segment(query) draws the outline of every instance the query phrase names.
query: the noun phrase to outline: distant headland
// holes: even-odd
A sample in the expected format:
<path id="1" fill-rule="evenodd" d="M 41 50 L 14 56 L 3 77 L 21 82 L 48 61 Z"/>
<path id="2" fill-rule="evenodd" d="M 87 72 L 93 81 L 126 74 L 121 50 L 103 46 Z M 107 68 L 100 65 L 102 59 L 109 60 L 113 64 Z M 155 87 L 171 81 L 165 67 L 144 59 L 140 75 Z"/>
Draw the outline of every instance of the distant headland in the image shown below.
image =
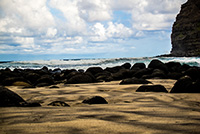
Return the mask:
<path id="1" fill-rule="evenodd" d="M 171 37 L 172 47 L 171 54 L 167 55 L 162 55 L 164 56 L 168 56 L 183 57 L 181 56 L 188 57 L 199 57 L 200 55 L 200 1 L 198 0 L 188 0 L 186 3 L 181 6 L 181 10 L 179 14 L 177 15 L 175 23 L 173 25 Z"/>

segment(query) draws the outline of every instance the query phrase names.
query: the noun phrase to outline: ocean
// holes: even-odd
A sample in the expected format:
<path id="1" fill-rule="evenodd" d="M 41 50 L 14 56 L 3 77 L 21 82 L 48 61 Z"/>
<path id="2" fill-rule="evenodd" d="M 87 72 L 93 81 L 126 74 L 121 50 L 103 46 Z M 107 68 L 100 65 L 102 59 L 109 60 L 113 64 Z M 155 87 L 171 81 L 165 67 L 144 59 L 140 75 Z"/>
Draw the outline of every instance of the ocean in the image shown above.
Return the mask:
<path id="1" fill-rule="evenodd" d="M 151 60 L 156 59 L 158 59 L 165 63 L 173 61 L 178 62 L 179 62 L 182 64 L 187 64 L 191 66 L 196 66 L 200 67 L 200 57 L 155 57 L 143 57 L 141 58 L 123 58 L 103 59 L 71 59 L 51 60 L 44 60 L 24 61 L 16 61 L 4 62 L 0 62 L 0 69 L 10 68 L 12 70 L 16 68 L 21 69 L 39 69 L 43 67 L 44 66 L 48 67 L 50 69 L 60 68 L 61 69 L 83 69 L 85 70 L 90 67 L 94 67 L 98 66 L 103 68 L 116 66 L 121 65 L 128 62 L 129 63 L 133 64 L 141 62 L 146 64 L 147 65 L 149 64 Z"/>

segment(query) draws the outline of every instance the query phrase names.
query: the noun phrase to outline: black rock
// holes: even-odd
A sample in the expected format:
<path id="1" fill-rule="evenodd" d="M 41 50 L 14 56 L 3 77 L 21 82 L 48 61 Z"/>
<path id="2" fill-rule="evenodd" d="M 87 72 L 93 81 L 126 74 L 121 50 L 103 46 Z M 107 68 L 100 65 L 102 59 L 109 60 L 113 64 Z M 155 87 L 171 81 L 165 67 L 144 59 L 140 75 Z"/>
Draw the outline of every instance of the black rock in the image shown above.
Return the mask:
<path id="1" fill-rule="evenodd" d="M 45 87 L 46 86 L 48 86 L 54 84 L 54 82 L 53 78 L 49 75 L 42 75 L 44 76 L 40 76 L 42 77 L 38 79 L 35 84 L 37 86 L 42 84 L 40 83 L 46 83 Z"/>
<path id="2" fill-rule="evenodd" d="M 140 78 L 144 75 L 151 75 L 154 69 L 150 68 L 146 68 L 142 69 L 136 72 L 133 76 L 139 78 Z"/>
<path id="3" fill-rule="evenodd" d="M 68 80 L 67 81 L 65 84 L 72 84 L 87 83 L 91 83 L 95 82 L 93 78 L 89 75 L 87 74 L 78 74 L 74 76 L 73 76 Z"/>
<path id="4" fill-rule="evenodd" d="M 114 80 L 123 80 L 121 79 L 129 78 L 133 76 L 132 70 L 128 69 L 121 69 L 121 70 L 115 73 L 112 73 L 111 77 L 112 76 Z"/>
<path id="5" fill-rule="evenodd" d="M 0 86 L 0 107 L 7 107 L 14 106 L 18 107 L 23 105 L 21 104 L 27 104 L 27 102 L 17 94 L 14 92 L 4 87 Z"/>
<path id="6" fill-rule="evenodd" d="M 183 64 L 180 69 L 182 73 L 183 72 L 184 72 L 191 68 L 192 67 L 186 64 Z"/>
<path id="7" fill-rule="evenodd" d="M 57 69 L 54 69 L 51 73 L 55 74 L 56 73 L 60 74 L 62 71 L 60 68 L 55 68 Z"/>
<path id="8" fill-rule="evenodd" d="M 147 67 L 146 66 L 144 63 L 136 63 L 132 66 L 131 70 L 139 69 L 143 69 Z"/>
<path id="9" fill-rule="evenodd" d="M 144 86 L 140 86 L 136 91 L 137 92 L 163 92 L 168 93 L 168 92 L 164 86 L 160 85 L 142 85 Z"/>
<path id="10" fill-rule="evenodd" d="M 165 64 L 170 72 L 179 72 L 181 67 L 181 64 L 178 62 L 167 62 L 169 63 L 165 63 Z"/>
<path id="11" fill-rule="evenodd" d="M 102 71 L 104 70 L 100 67 L 91 67 L 87 69 L 86 72 L 90 72 L 91 74 L 96 75 L 98 73 L 104 72 Z"/>
<path id="12" fill-rule="evenodd" d="M 151 82 L 144 79 L 134 78 L 136 77 L 132 78 L 129 78 L 125 79 L 120 82 L 120 85 L 129 84 L 146 84 L 151 83 Z"/>
<path id="13" fill-rule="evenodd" d="M 63 72 L 66 76 L 67 75 L 72 72 L 77 72 L 77 70 L 75 69 L 66 69 L 62 70 L 62 74 Z"/>
<path id="14" fill-rule="evenodd" d="M 103 97 L 99 96 L 94 96 L 94 97 L 83 100 L 82 104 L 83 103 L 92 104 L 108 104 L 108 103 Z"/>
<path id="15" fill-rule="evenodd" d="M 191 68 L 190 68 L 187 70 L 186 70 L 184 74 L 191 77 L 193 81 L 194 80 L 197 80 L 200 76 L 200 72 L 197 68 L 193 67 Z"/>
<path id="16" fill-rule="evenodd" d="M 120 71 L 122 69 L 124 69 L 124 67 L 120 66 L 116 66 L 114 67 L 108 67 L 105 69 L 103 70 L 106 71 L 107 71 L 111 73 L 116 73 Z"/>
<path id="17" fill-rule="evenodd" d="M 20 74 L 19 73 L 15 73 L 10 70 L 0 70 L 0 81 L 2 81 L 6 78 L 13 77 L 19 77 Z"/>
<path id="18" fill-rule="evenodd" d="M 168 69 L 166 65 L 162 62 L 159 60 L 156 59 L 152 60 L 148 66 L 148 68 L 159 69 L 165 71 L 163 72 L 168 72 Z"/>
<path id="19" fill-rule="evenodd" d="M 182 73 L 176 72 L 169 72 L 167 75 L 168 78 L 171 79 L 175 79 L 176 80 L 180 79 L 183 75 Z"/>
<path id="20" fill-rule="evenodd" d="M 41 70 L 46 71 L 48 71 L 48 67 L 44 66 L 43 66 Z"/>
<path id="21" fill-rule="evenodd" d="M 82 73 L 86 72 L 82 69 L 78 69 L 78 72 Z"/>
<path id="22" fill-rule="evenodd" d="M 62 73 L 54 73 L 52 76 L 55 82 L 56 81 L 62 81 L 64 79 L 61 74 Z"/>
<path id="23" fill-rule="evenodd" d="M 163 71 L 159 69 L 155 69 L 151 75 L 151 78 L 156 78 L 163 79 L 167 78 L 167 76 L 164 71 Z"/>
<path id="24" fill-rule="evenodd" d="M 111 73 L 107 71 L 102 71 L 104 72 L 98 73 L 95 75 L 97 81 L 107 81 L 105 80 L 109 77 L 111 77 Z"/>
<path id="25" fill-rule="evenodd" d="M 40 78 L 40 75 L 36 73 L 30 72 L 28 73 L 24 76 L 27 80 L 33 84 Z"/>
<path id="26" fill-rule="evenodd" d="M 130 69 L 131 68 L 131 64 L 129 63 L 125 63 L 121 66 L 124 67 L 126 69 Z"/>
<path id="27" fill-rule="evenodd" d="M 66 103 L 62 101 L 54 101 L 50 103 L 49 102 L 48 106 L 58 106 L 69 107 L 71 106 Z"/>
<path id="28" fill-rule="evenodd" d="M 65 71 L 64 76 L 64 78 L 68 80 L 73 77 L 80 74 L 83 74 L 75 70 L 67 70 L 69 71 Z M 71 72 L 70 73 L 70 71 L 71 71 Z"/>
<path id="29" fill-rule="evenodd" d="M 171 93 L 187 93 L 191 92 L 190 89 L 191 91 L 192 83 L 192 79 L 188 76 L 183 76 L 185 77 L 181 77 L 174 85 L 170 92 Z"/>
<path id="30" fill-rule="evenodd" d="M 193 83 L 191 90 L 192 93 L 200 93 L 200 79 L 197 80 L 197 81 Z"/>

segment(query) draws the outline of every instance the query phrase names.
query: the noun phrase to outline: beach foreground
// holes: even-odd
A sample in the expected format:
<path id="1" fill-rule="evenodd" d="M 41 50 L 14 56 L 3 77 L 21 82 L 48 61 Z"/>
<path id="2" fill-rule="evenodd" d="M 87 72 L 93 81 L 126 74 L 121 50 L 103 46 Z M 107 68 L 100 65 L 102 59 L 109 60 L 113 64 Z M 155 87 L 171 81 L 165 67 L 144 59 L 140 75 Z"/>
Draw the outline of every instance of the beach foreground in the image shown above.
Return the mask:
<path id="1" fill-rule="evenodd" d="M 23 89 L 20 87 L 12 86 L 6 87 L 18 94 L 27 101 L 38 102 L 43 106 L 41 107 L 0 107 L 0 134 L 7 134 L 17 133 L 29 134 L 50 133 L 54 134 L 56 133 L 82 134 L 86 134 L 90 133 L 95 134 L 117 134 L 121 133 L 126 134 L 139 134 L 137 133 L 146 134 L 167 134 L 171 133 L 192 134 L 200 134 L 200 102 L 199 93 L 192 94 L 190 93 L 183 93 L 179 94 L 173 93 L 134 92 L 140 86 L 139 84 L 123 85 L 119 85 L 119 81 L 111 81 L 113 82 L 108 82 L 85 84 L 70 84 L 66 85 L 62 84 L 56 85 L 60 88 L 39 87 L 35 88 Z M 107 100 L 108 104 L 97 104 L 93 105 L 83 104 L 82 101 L 87 98 L 96 95 L 104 97 Z M 162 84 L 169 92 L 176 81 L 168 79 L 159 79 L 155 80 L 151 79 L 150 81 L 154 84 Z M 47 106 L 53 101 L 63 101 L 70 105 L 70 107 Z"/>

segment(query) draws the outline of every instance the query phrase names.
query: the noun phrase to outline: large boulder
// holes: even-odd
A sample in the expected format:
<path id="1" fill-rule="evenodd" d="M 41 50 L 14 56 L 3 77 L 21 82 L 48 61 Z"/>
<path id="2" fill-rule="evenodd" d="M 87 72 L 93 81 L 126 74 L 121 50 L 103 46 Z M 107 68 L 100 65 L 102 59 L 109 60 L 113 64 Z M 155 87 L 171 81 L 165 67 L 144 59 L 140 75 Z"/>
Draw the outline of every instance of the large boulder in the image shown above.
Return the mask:
<path id="1" fill-rule="evenodd" d="M 171 79 L 177 80 L 181 78 L 183 75 L 182 73 L 176 72 L 169 72 L 167 75 L 168 78 Z"/>
<path id="2" fill-rule="evenodd" d="M 163 71 L 159 69 L 155 69 L 152 73 L 150 77 L 153 78 L 162 79 L 166 79 L 167 77 L 167 76 L 164 71 Z"/>
<path id="3" fill-rule="evenodd" d="M 89 98 L 82 101 L 82 103 L 93 104 L 108 104 L 108 103 L 103 97 L 99 96 L 95 96 L 90 98 Z"/>
<path id="4" fill-rule="evenodd" d="M 116 66 L 114 67 L 108 67 L 105 69 L 103 70 L 106 71 L 107 71 L 111 73 L 116 73 L 120 71 L 122 69 L 124 69 L 124 67 L 120 66 Z"/>
<path id="5" fill-rule="evenodd" d="M 122 65 L 120 65 L 126 69 L 130 69 L 131 68 L 131 64 L 129 63 L 125 63 Z"/>
<path id="6" fill-rule="evenodd" d="M 167 66 L 168 70 L 168 71 L 173 72 L 179 72 L 181 67 L 181 64 L 178 62 L 169 62 L 164 64 Z"/>
<path id="7" fill-rule="evenodd" d="M 24 103 L 26 103 L 26 101 L 17 94 L 14 92 L 4 87 L 0 86 L 0 107 L 4 107 L 15 106 L 20 106 Z"/>
<path id="8" fill-rule="evenodd" d="M 171 93 L 186 93 L 190 92 L 192 85 L 192 79 L 188 76 L 183 76 L 185 77 L 181 77 L 174 85 L 170 92 Z"/>
<path id="9" fill-rule="evenodd" d="M 129 69 L 123 69 L 119 70 L 119 71 L 115 73 L 112 73 L 111 77 L 112 76 L 114 80 L 122 80 L 123 79 L 132 77 L 135 72 Z"/>
<path id="10" fill-rule="evenodd" d="M 36 73 L 35 74 L 32 70 L 31 72 L 29 72 L 24 76 L 25 78 L 26 79 L 33 84 L 40 78 L 40 75 Z"/>
<path id="11" fill-rule="evenodd" d="M 108 77 L 111 77 L 111 73 L 107 71 L 102 71 L 104 72 L 97 73 L 95 76 L 96 80 L 99 81 L 106 81 Z"/>
<path id="12" fill-rule="evenodd" d="M 65 84 L 72 84 L 87 83 L 92 83 L 96 81 L 88 74 L 82 73 L 81 73 L 79 74 L 78 74 L 74 76 L 73 76 L 68 80 L 67 81 Z"/>
<path id="13" fill-rule="evenodd" d="M 10 78 L 13 77 L 11 78 L 15 77 L 19 77 L 19 74 L 17 73 L 13 73 L 10 69 L 6 69 L 4 70 L 0 70 L 0 83 L 2 83 L 6 78 Z"/>
<path id="14" fill-rule="evenodd" d="M 65 70 L 64 73 L 64 77 L 63 75 L 64 79 L 70 80 L 69 79 L 77 75 L 82 74 L 76 70 Z"/>
<path id="15" fill-rule="evenodd" d="M 41 78 L 38 79 L 35 84 L 36 86 L 41 87 L 41 85 L 43 85 L 44 84 L 44 86 L 48 86 L 54 84 L 54 80 L 52 76 L 49 75 L 43 75 L 43 76 L 41 76 Z M 42 83 L 42 84 L 41 84 Z M 44 83 L 45 83 L 45 84 Z M 39 86 L 40 85 L 40 86 Z"/>
<path id="16" fill-rule="evenodd" d="M 101 67 L 91 67 L 87 69 L 86 72 L 90 72 L 91 74 L 95 75 L 104 71 L 103 70 Z"/>
<path id="17" fill-rule="evenodd" d="M 183 76 L 185 77 L 182 77 L 176 82 L 174 86 L 171 90 L 170 93 L 200 93 L 200 79 L 196 80 L 198 81 L 193 82 L 191 78 L 192 77 L 187 76 Z"/>
<path id="18" fill-rule="evenodd" d="M 135 63 L 131 68 L 131 70 L 142 69 L 146 68 L 146 65 L 143 63 Z"/>
<path id="19" fill-rule="evenodd" d="M 191 92 L 194 93 L 200 93 L 200 79 L 199 79 L 195 82 L 194 82 L 191 89 L 192 89 Z"/>
<path id="20" fill-rule="evenodd" d="M 164 86 L 160 85 L 143 85 L 139 87 L 136 91 L 137 92 L 161 92 L 168 93 L 168 92 Z"/>
<path id="21" fill-rule="evenodd" d="M 193 81 L 194 79 L 194 81 L 197 80 L 199 77 L 200 79 L 200 72 L 198 68 L 192 67 L 193 68 L 188 68 L 190 69 L 186 70 L 184 74 L 191 77 Z"/>
<path id="22" fill-rule="evenodd" d="M 168 72 L 167 66 L 162 62 L 160 60 L 156 59 L 152 60 L 148 66 L 148 68 L 159 69 L 165 71 L 163 72 Z"/>
<path id="23" fill-rule="evenodd" d="M 38 103 L 27 103 L 24 99 L 14 92 L 4 87 L 0 86 L 0 107 L 33 107 L 42 106 Z"/>
<path id="24" fill-rule="evenodd" d="M 134 74 L 133 76 L 138 78 L 142 78 L 142 76 L 147 75 L 151 75 L 154 69 L 150 68 L 143 68 L 145 69 L 141 69 Z"/>

